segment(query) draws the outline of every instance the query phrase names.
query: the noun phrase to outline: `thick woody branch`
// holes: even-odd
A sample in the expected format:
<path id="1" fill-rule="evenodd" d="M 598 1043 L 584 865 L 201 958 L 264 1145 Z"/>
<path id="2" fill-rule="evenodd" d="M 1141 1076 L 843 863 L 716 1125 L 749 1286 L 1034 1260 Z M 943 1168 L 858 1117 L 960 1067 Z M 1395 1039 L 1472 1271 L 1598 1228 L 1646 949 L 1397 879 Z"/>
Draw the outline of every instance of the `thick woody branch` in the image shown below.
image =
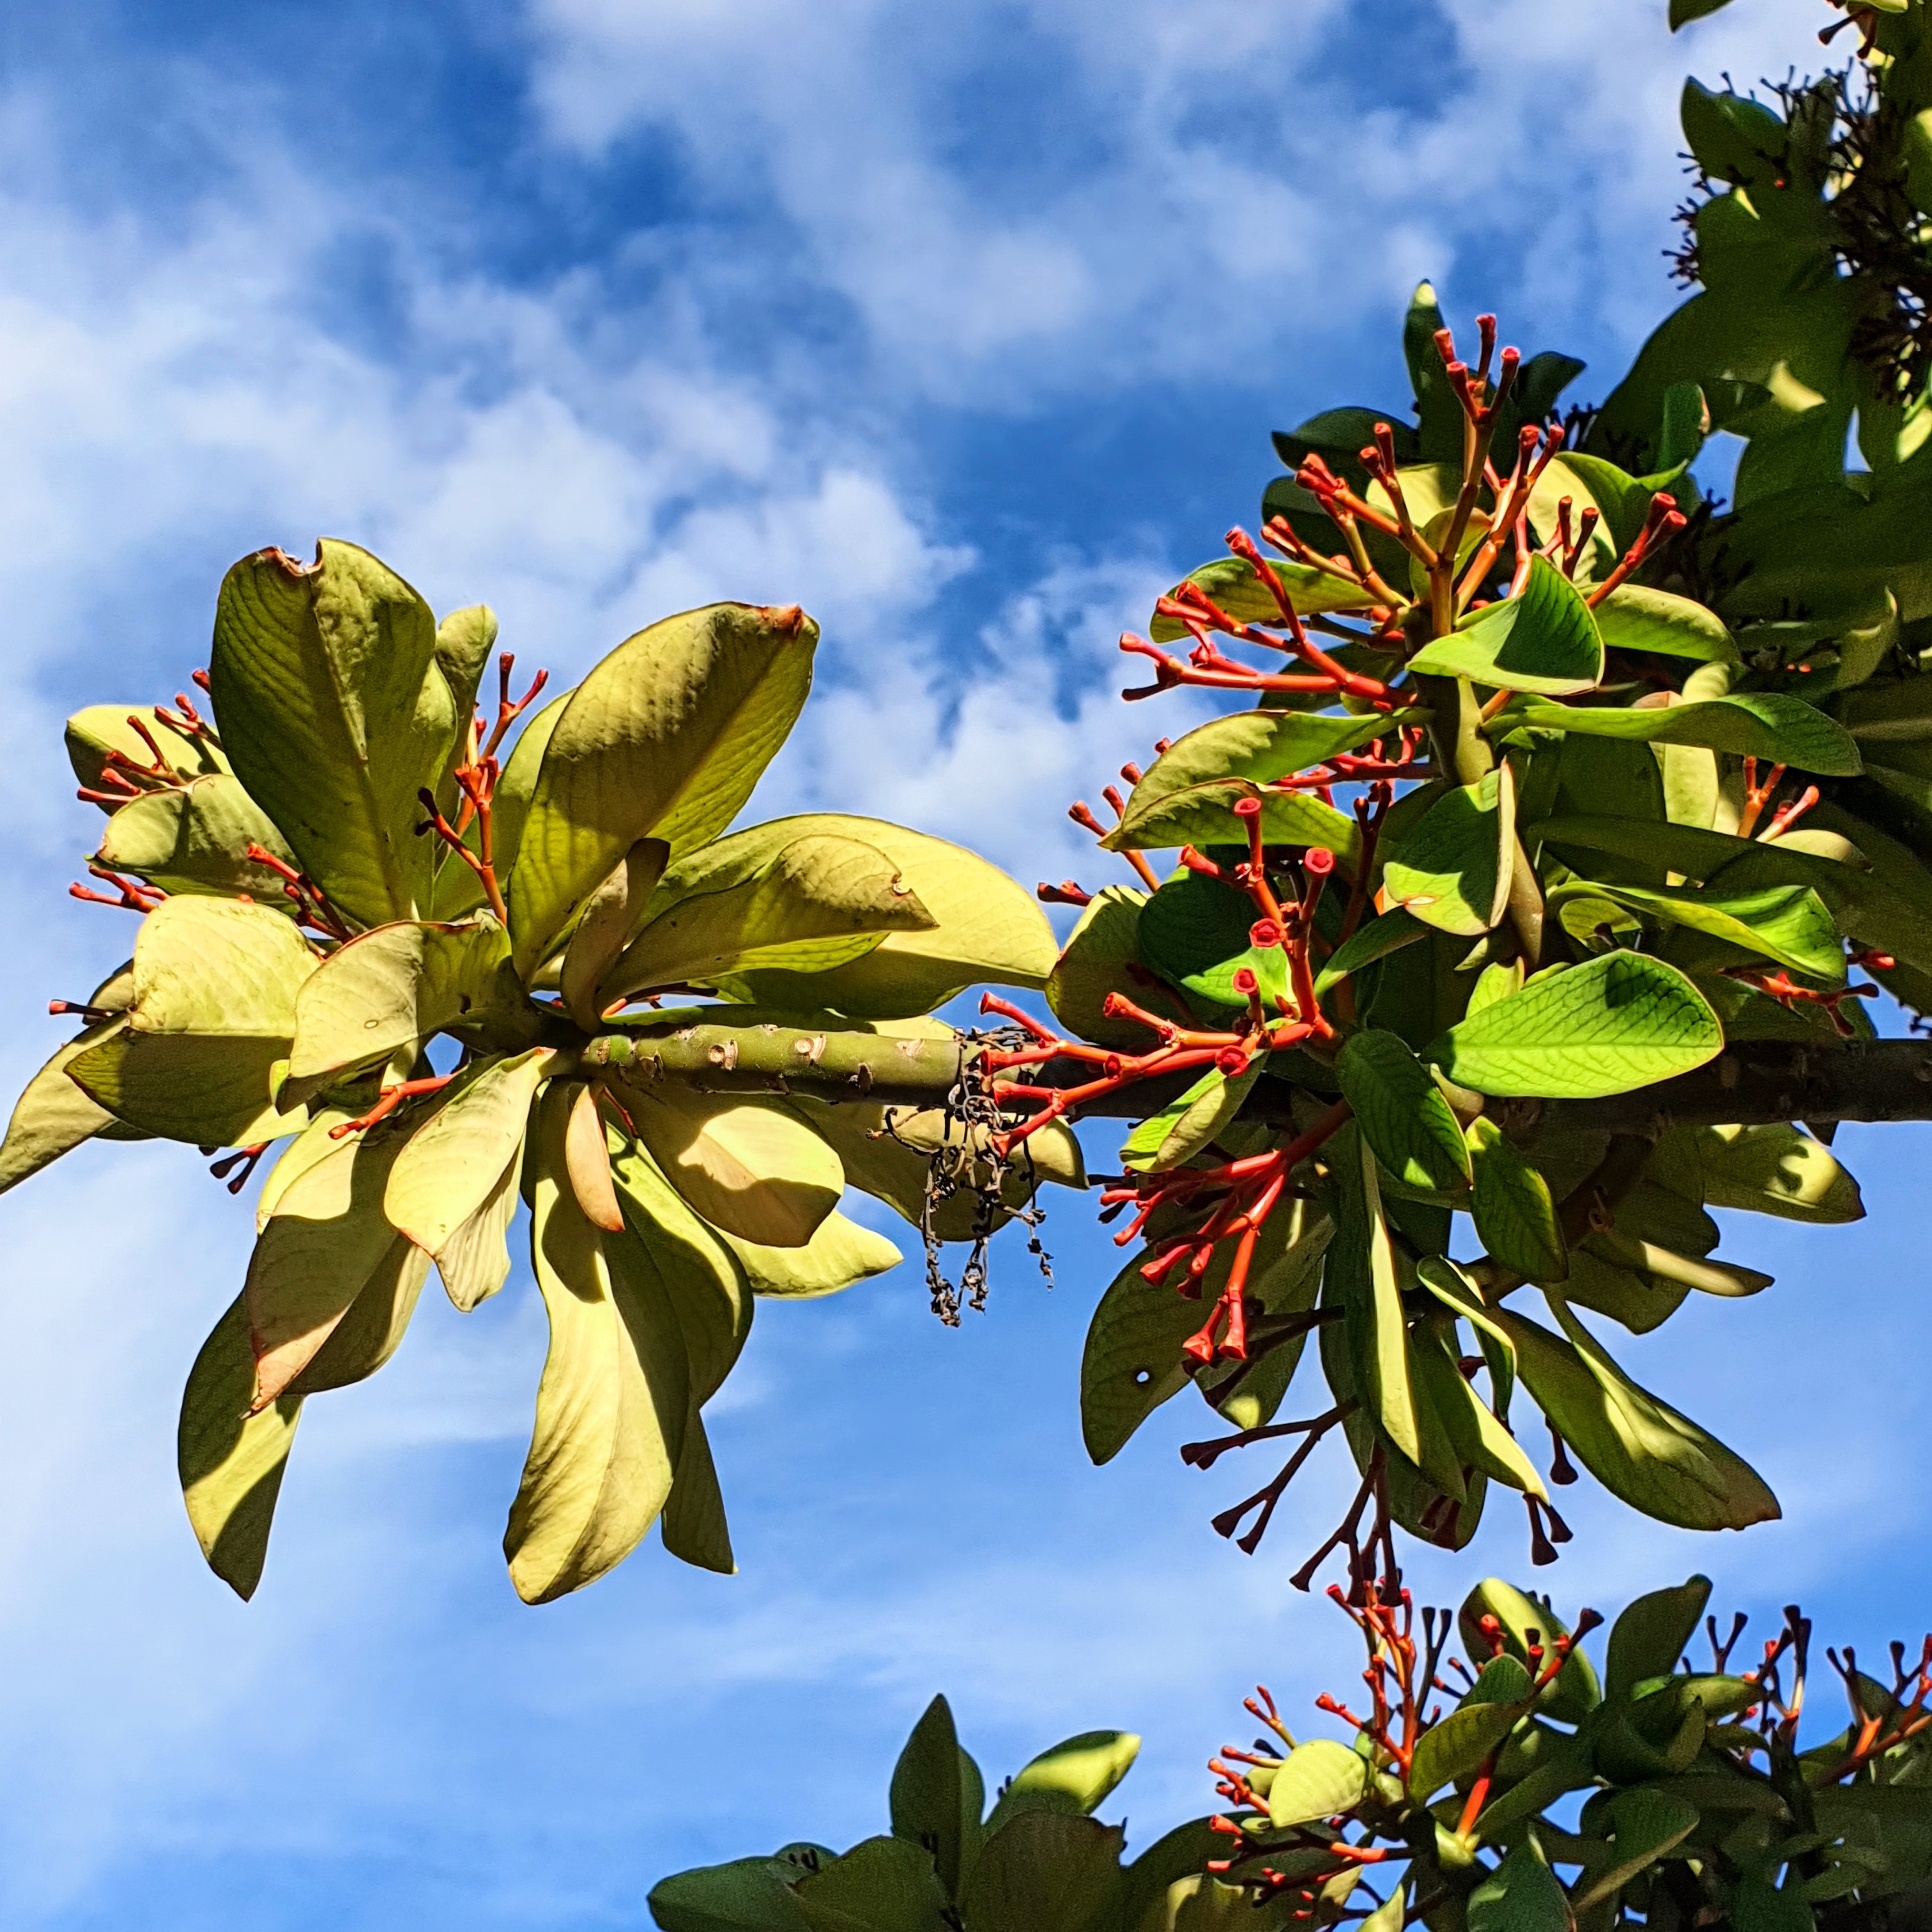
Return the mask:
<path id="1" fill-rule="evenodd" d="M 1768 1042 L 1738 1042 L 1695 1072 L 1629 1094 L 1589 1100 L 1492 1099 L 1486 1110 L 1516 1138 L 1528 1140 L 1541 1132 L 1591 1131 L 1653 1136 L 1674 1125 L 1932 1120 L 1932 1042 L 1898 1040 L 1815 1047 Z M 957 1084 L 968 1048 L 958 1040 L 904 1040 L 863 1031 L 814 1031 L 768 1024 L 631 1030 L 603 1035 L 583 1048 L 585 1070 L 607 1068 L 633 1085 L 668 1078 L 713 1092 L 799 1092 L 816 1098 L 937 1107 Z M 1103 1094 L 1079 1111 L 1089 1116 L 1140 1118 L 1158 1110 L 1196 1077 L 1186 1072 Z M 1291 1125 L 1293 1088 L 1265 1074 L 1252 1090 L 1243 1115 L 1270 1124 Z M 1094 1070 L 1086 1060 L 1052 1059 L 1031 1070 L 1042 1088 L 1089 1084 Z"/>

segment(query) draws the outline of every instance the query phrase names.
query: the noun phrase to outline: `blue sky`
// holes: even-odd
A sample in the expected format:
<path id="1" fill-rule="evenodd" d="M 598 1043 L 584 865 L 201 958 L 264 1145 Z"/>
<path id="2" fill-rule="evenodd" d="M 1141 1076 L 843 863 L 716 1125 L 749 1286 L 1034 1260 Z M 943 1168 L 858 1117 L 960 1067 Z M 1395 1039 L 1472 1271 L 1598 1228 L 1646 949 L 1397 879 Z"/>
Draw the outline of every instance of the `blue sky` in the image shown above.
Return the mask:
<path id="1" fill-rule="evenodd" d="M 819 693 L 755 809 L 836 803 L 961 837 L 1033 878 L 1102 876 L 1060 810 L 1190 713 L 1119 706 L 1114 637 L 1252 506 L 1272 468 L 1265 434 L 1331 403 L 1400 400 L 1396 322 L 1409 286 L 1432 273 L 1456 319 L 1498 308 L 1509 340 L 1586 356 L 1596 396 L 1664 309 L 1681 75 L 1780 74 L 1811 53 L 1810 0 L 1749 0 L 1671 41 L 1655 5 L 1038 0 L 941 10 L 842 0 L 523 0 L 520 4 L 79 4 L 0 22 L 0 640 L 10 689 L 4 1075 L 16 1088 L 60 1036 L 44 999 L 81 994 L 124 955 L 124 917 L 62 896 L 92 821 L 71 800 L 58 724 L 80 702 L 164 696 L 204 658 L 214 585 L 236 556 L 331 533 L 376 548 L 442 607 L 487 598 L 525 662 L 571 675 L 650 618 L 718 596 L 804 602 L 825 624 Z M 1252 1560 L 1214 1538 L 1205 1518 L 1268 1472 L 1188 1473 L 1173 1454 L 1206 1413 L 1166 1411 L 1106 1470 L 1084 1462 L 1075 1401 L 1080 1337 L 1113 1261 L 1078 1203 L 1055 1203 L 1052 1291 L 1004 1254 L 986 1316 L 942 1330 L 910 1268 L 826 1304 L 766 1309 L 713 1427 L 742 1574 L 711 1579 L 646 1550 L 590 1593 L 538 1612 L 514 1600 L 496 1546 L 524 1445 L 543 1335 L 526 1283 L 465 1321 L 430 1298 L 396 1362 L 304 1423 L 262 1592 L 244 1608 L 202 1570 L 173 1488 L 173 1417 L 187 1364 L 242 1275 L 248 1220 L 184 1151 L 100 1148 L 8 1198 L 0 1366 L 0 1924 L 43 1928 L 628 1928 L 665 1870 L 807 1836 L 842 1844 L 880 1826 L 892 1754 L 934 1689 L 994 1776 L 1067 1731 L 1118 1724 L 1148 1738 L 1121 1801 L 1137 1841 L 1206 1804 L 1205 1759 L 1258 1675 L 1296 1707 L 1351 1667 L 1340 1622 L 1284 1580 L 1342 1502 L 1342 1472 L 1318 1465 Z M 1750 1304 L 1702 1303 L 1629 1352 L 1646 1377 L 1754 1456 L 1784 1498 L 1783 1524 L 1718 1540 L 1650 1530 L 1580 1493 L 1559 1596 L 1606 1603 L 1700 1565 L 1756 1610 L 1800 1593 L 1834 1635 L 1876 1646 L 1924 1615 L 1926 1490 L 1912 1210 L 1923 1130 L 1851 1130 L 1840 1141 L 1875 1211 L 1849 1231 L 1741 1222 L 1727 1250 L 1782 1277 Z M 1466 1568 L 1414 1565 L 1426 1591 L 1526 1567 L 1521 1518 L 1498 1508 Z"/>

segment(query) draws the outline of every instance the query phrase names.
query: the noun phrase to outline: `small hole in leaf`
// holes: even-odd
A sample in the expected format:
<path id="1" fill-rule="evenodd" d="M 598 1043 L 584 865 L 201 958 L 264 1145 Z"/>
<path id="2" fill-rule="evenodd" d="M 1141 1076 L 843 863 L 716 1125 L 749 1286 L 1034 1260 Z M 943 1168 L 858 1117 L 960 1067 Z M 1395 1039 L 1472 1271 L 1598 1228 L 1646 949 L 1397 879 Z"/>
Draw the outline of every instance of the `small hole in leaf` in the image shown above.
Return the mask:
<path id="1" fill-rule="evenodd" d="M 1144 1367 L 1134 1371 L 1132 1379 L 1136 1387 L 1144 1388 L 1150 1383 L 1154 1378 L 1150 1370 Z"/>

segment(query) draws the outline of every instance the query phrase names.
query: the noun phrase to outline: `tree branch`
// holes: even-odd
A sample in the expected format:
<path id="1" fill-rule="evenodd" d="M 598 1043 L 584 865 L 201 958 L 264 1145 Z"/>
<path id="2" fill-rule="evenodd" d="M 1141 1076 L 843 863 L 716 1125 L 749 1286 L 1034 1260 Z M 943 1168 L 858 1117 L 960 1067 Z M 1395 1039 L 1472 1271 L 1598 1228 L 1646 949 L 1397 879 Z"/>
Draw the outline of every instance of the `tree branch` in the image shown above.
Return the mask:
<path id="1" fill-rule="evenodd" d="M 1736 1042 L 1696 1072 L 1628 1094 L 1592 1100 L 1490 1099 L 1485 1110 L 1517 1140 L 1546 1132 L 1604 1132 L 1652 1137 L 1673 1126 L 1804 1121 L 1932 1120 L 1932 1041 L 1892 1040 L 1819 1047 L 1780 1042 Z M 938 1107 L 958 1082 L 968 1051 L 961 1040 L 910 1040 L 860 1031 L 815 1031 L 767 1024 L 628 1028 L 598 1036 L 582 1051 L 585 1069 L 609 1068 L 634 1085 L 666 1078 L 713 1092 L 802 1093 L 818 1099 Z M 1081 1111 L 1089 1116 L 1141 1118 L 1154 1113 L 1184 1089 L 1192 1076 L 1144 1081 L 1100 1096 Z M 1288 1126 L 1295 1089 L 1287 1081 L 1264 1074 L 1242 1109 L 1244 1118 Z M 1042 1087 L 1071 1086 L 1091 1081 L 1093 1066 L 1079 1060 L 1052 1059 L 1033 1070 Z"/>

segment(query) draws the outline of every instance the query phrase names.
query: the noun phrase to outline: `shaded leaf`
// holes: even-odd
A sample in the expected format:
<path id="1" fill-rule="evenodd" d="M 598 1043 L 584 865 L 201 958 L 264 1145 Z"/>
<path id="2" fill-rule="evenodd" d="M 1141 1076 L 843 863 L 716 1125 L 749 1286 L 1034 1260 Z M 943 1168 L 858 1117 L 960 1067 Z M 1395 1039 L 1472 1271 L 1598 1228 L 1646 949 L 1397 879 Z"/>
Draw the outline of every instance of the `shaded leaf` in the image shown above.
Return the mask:
<path id="1" fill-rule="evenodd" d="M 1474 1180 L 1472 1211 L 1478 1237 L 1491 1256 L 1503 1267 L 1535 1282 L 1562 1282 L 1569 1274 L 1569 1258 L 1553 1197 L 1543 1175 L 1522 1156 L 1493 1121 L 1479 1115 L 1466 1129 Z"/>
<path id="2" fill-rule="evenodd" d="M 1452 788 L 1442 794 L 1388 854 L 1382 874 L 1388 901 L 1438 930 L 1471 937 L 1492 928 L 1502 918 L 1508 902 L 1514 836 L 1514 789 L 1510 767 L 1504 764 L 1473 785 Z"/>
<path id="3" fill-rule="evenodd" d="M 1566 730 L 1632 742 L 1687 744 L 1774 760 L 1806 772 L 1830 776 L 1855 776 L 1863 769 L 1856 742 L 1836 722 L 1797 698 L 1774 692 L 1746 692 L 1656 708 L 1580 707 L 1532 698 L 1508 712 L 1492 728 Z"/>
<path id="4" fill-rule="evenodd" d="M 1129 1135 L 1120 1154 L 1123 1166 L 1134 1172 L 1160 1172 L 1184 1165 L 1211 1144 L 1225 1126 L 1235 1118 L 1262 1071 L 1259 1058 L 1247 1072 L 1232 1078 L 1214 1068 L 1162 1109 L 1137 1125 Z"/>
<path id="5" fill-rule="evenodd" d="M 894 1767 L 889 1792 L 893 1834 L 926 1849 L 947 1894 L 957 1898 L 966 1869 L 968 1844 L 976 1852 L 985 1792 L 977 1767 L 960 1746 L 950 1706 L 943 1696 L 935 1696 L 914 1728 Z"/>
<path id="6" fill-rule="evenodd" d="M 796 1299 L 815 1298 L 835 1293 L 891 1269 L 904 1258 L 898 1248 L 886 1238 L 836 1211 L 825 1218 L 803 1247 L 771 1247 L 748 1242 L 721 1232 L 721 1236 L 744 1270 L 755 1293 L 778 1298 Z"/>
<path id="7" fill-rule="evenodd" d="M 94 1023 L 58 1048 L 28 1084 L 14 1108 L 0 1150 L 0 1193 L 28 1178 L 114 1123 L 115 1117 L 97 1103 L 67 1075 L 67 1067 L 80 1054 L 124 1031 L 128 1022 L 123 1016 Z"/>
<path id="8" fill-rule="evenodd" d="M 191 780 L 182 788 L 150 793 L 120 808 L 109 820 L 94 862 L 109 870 L 140 877 L 168 892 L 251 895 L 274 910 L 291 912 L 282 874 L 248 855 L 251 844 L 258 845 L 293 867 L 296 858 L 280 832 L 231 774 L 217 773 Z"/>
<path id="9" fill-rule="evenodd" d="M 1606 1696 L 1613 1698 L 1630 1691 L 1643 1680 L 1674 1672 L 1702 1620 L 1712 1588 L 1709 1578 L 1694 1575 L 1684 1584 L 1651 1592 L 1633 1599 L 1612 1624 L 1606 1643 L 1605 1682 Z"/>
<path id="10" fill-rule="evenodd" d="M 671 1489 L 659 1520 L 665 1552 L 688 1564 L 722 1575 L 735 1575 L 736 1570 L 720 1485 L 703 1418 L 694 1405 L 688 1412 Z"/>
<path id="11" fill-rule="evenodd" d="M 1129 969 L 1139 963 L 1137 934 L 1140 913 L 1149 896 L 1132 889 L 1110 885 L 1097 892 L 1082 914 L 1047 979 L 1045 992 L 1049 1008 L 1065 1030 L 1094 1044 L 1142 1051 L 1147 1038 L 1146 1028 L 1138 1023 L 1108 1015 L 1102 1010 L 1108 995 L 1117 992 L 1131 997 L 1143 990 L 1136 985 Z"/>
<path id="12" fill-rule="evenodd" d="M 628 1088 L 626 1101 L 640 1139 L 670 1184 L 702 1218 L 743 1240 L 772 1246 L 802 1248 L 837 1204 L 845 1178 L 838 1155 L 796 1112 L 727 1096 L 708 1096 L 666 1083 L 647 1089 Z"/>
<path id="13" fill-rule="evenodd" d="M 988 1839 L 962 1898 L 964 1921 L 976 1932 L 1084 1932 L 1106 1907 L 1120 1883 L 1118 1862 L 1125 1835 L 1120 1828 L 1052 1812 L 1036 1810 L 1015 1817 Z"/>
<path id="14" fill-rule="evenodd" d="M 1408 661 L 1412 673 L 1462 676 L 1498 688 L 1562 696 L 1591 689 L 1603 680 L 1605 645 L 1590 608 L 1573 583 L 1540 555 L 1532 557 L 1528 578 L 1519 594 L 1486 607 L 1462 622 L 1454 631 L 1426 644 Z"/>
<path id="15" fill-rule="evenodd" d="M 1522 1843 L 1510 1851 L 1499 1865 L 1470 1894 L 1467 1909 L 1468 1932 L 1570 1932 L 1571 1922 L 1563 1886 L 1528 1843 Z"/>
<path id="16" fill-rule="evenodd" d="M 1371 1027 L 1349 1036 L 1336 1061 L 1336 1073 L 1364 1138 L 1383 1166 L 1399 1181 L 1442 1192 L 1459 1192 L 1469 1186 L 1472 1168 L 1462 1130 L 1426 1067 L 1396 1034 Z"/>

